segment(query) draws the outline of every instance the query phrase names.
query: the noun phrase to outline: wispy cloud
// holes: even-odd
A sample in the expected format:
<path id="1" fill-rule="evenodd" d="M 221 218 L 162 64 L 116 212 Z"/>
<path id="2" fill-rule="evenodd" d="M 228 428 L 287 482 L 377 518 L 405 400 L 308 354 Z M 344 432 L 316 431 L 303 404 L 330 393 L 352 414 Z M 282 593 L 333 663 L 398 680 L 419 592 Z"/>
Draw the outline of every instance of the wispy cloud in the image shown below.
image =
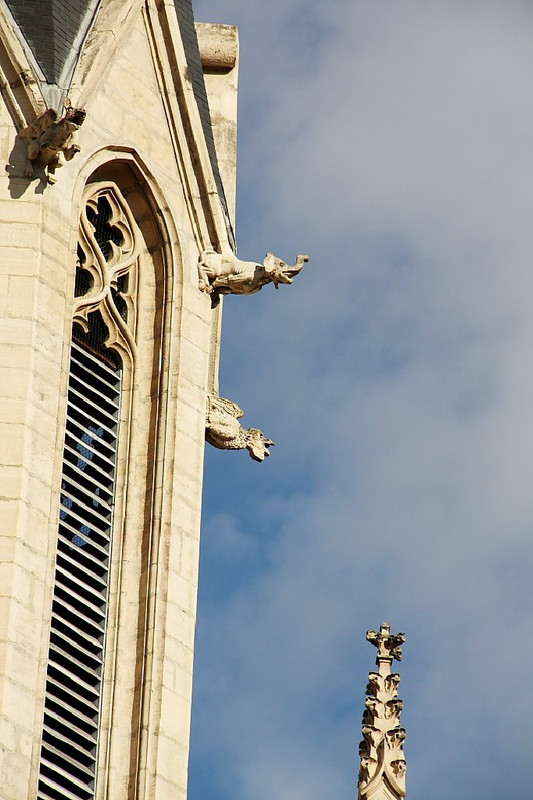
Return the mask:
<path id="1" fill-rule="evenodd" d="M 312 260 L 293 286 L 226 301 L 220 390 L 246 408 L 246 424 L 259 426 L 278 443 L 269 461 L 256 466 L 242 453 L 207 452 L 191 800 L 202 797 L 293 800 L 355 797 L 356 753 L 366 674 L 374 660 L 363 631 L 386 619 L 409 635 L 402 672 L 409 798 L 488 800 L 528 793 L 531 738 L 529 729 L 532 596 L 533 313 L 532 140 L 533 8 L 517 0 L 429 2 L 380 0 L 251 3 L 240 0 L 196 0 L 197 18 L 239 24 L 241 41 L 238 252 L 259 259 L 268 248 L 289 259 L 309 250 Z"/>

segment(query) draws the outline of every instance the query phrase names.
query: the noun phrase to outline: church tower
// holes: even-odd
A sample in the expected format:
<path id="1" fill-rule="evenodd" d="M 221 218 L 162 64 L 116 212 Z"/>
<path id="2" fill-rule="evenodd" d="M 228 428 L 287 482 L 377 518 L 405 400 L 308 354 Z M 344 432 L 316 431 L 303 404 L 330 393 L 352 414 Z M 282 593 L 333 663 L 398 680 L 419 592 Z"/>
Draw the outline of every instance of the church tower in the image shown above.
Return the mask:
<path id="1" fill-rule="evenodd" d="M 8 800 L 174 800 L 186 797 L 201 498 L 207 397 L 212 414 L 208 428 L 217 446 L 241 446 L 263 459 L 268 440 L 239 427 L 239 408 L 218 397 L 217 376 L 222 295 L 230 291 L 255 291 L 268 281 L 290 282 L 294 273 L 272 262 L 254 272 L 256 283 L 233 281 L 236 113 L 238 42 L 234 27 L 194 24 L 190 0 L 0 0 L 0 150 L 5 167 L 0 178 L 0 534 L 0 798 Z"/>

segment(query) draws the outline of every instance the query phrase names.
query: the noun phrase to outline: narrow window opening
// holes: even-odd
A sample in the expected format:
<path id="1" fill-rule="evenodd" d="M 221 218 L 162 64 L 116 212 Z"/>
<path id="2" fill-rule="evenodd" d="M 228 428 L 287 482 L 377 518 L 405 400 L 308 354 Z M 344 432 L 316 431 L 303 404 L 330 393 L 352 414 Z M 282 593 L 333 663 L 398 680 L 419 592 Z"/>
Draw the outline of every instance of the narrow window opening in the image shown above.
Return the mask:
<path id="1" fill-rule="evenodd" d="M 118 359 L 114 353 L 106 351 L 103 342 L 107 331 L 99 313 L 92 313 L 88 331 L 85 335 L 74 329 L 70 362 L 66 428 L 61 486 L 58 543 L 45 700 L 45 706 L 38 800 L 92 800 L 94 794 L 107 606 L 108 581 L 113 517 L 113 502 L 121 384 L 121 371 Z"/>
<path id="2" fill-rule="evenodd" d="M 94 800 L 97 768 L 113 525 L 117 453 L 123 372 L 122 360 L 111 342 L 118 342 L 122 352 L 133 353 L 134 333 L 127 329 L 129 310 L 135 321 L 135 298 L 129 287 L 135 287 L 137 242 L 130 212 L 117 187 L 107 182 L 87 186 L 76 259 L 73 318 L 60 497 L 56 559 L 45 692 L 44 715 L 37 799 L 42 800 Z"/>

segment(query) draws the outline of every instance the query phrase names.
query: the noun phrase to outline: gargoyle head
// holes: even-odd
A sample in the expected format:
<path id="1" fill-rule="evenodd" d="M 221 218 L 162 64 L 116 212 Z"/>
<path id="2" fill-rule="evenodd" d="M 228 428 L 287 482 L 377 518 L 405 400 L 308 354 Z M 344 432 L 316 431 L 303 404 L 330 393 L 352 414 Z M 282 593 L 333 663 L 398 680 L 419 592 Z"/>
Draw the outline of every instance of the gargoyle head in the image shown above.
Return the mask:
<path id="1" fill-rule="evenodd" d="M 265 273 L 269 281 L 273 282 L 277 290 L 279 284 L 292 284 L 295 276 L 300 272 L 304 265 L 309 260 L 309 256 L 298 255 L 295 265 L 290 265 L 275 256 L 272 252 L 268 252 L 263 262 Z"/>
<path id="2" fill-rule="evenodd" d="M 266 437 L 261 430 L 255 428 L 251 428 L 245 431 L 246 441 L 246 446 L 252 458 L 257 461 L 263 461 L 265 457 L 270 456 L 269 447 L 274 445 L 274 442 Z"/>
<path id="3" fill-rule="evenodd" d="M 86 111 L 80 108 L 68 107 L 66 110 L 64 117 L 64 121 L 72 125 L 77 129 L 82 125 L 85 120 L 86 116 Z"/>

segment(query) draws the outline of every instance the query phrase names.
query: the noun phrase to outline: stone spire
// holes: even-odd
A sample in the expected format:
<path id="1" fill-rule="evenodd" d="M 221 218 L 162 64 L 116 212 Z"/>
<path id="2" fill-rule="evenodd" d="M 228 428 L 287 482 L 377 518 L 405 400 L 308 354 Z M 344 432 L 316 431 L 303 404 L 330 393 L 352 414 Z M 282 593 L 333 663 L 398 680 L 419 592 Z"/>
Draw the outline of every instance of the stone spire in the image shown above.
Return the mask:
<path id="1" fill-rule="evenodd" d="M 389 623 L 382 623 L 379 632 L 368 630 L 365 637 L 377 648 L 376 664 L 378 671 L 369 673 L 369 680 L 366 690 L 366 708 L 363 714 L 362 727 L 363 739 L 359 745 L 360 763 L 358 786 L 358 800 L 401 800 L 406 796 L 405 781 L 406 764 L 403 749 L 405 731 L 400 724 L 400 713 L 404 703 L 396 696 L 400 678 L 399 674 L 390 672 L 394 659 L 400 661 L 402 657 L 401 645 L 406 641 L 403 633 L 391 634 Z"/>

